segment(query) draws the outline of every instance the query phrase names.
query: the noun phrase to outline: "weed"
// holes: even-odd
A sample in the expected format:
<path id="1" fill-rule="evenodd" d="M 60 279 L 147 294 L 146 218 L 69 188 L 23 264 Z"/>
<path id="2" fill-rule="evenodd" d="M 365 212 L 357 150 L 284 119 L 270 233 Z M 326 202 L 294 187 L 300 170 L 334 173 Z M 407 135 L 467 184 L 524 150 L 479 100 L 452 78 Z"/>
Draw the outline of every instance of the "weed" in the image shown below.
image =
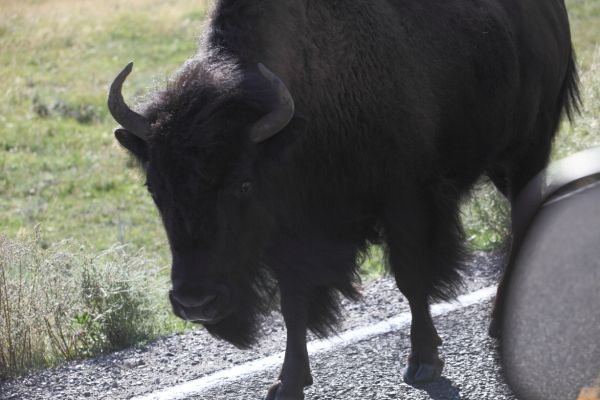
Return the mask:
<path id="1" fill-rule="evenodd" d="M 91 356 L 104 352 L 118 349 L 154 337 L 160 333 L 171 331 L 174 327 L 166 312 L 156 312 L 161 308 L 166 310 L 166 299 L 167 283 L 148 256 L 134 255 L 126 246 L 115 246 L 103 252 L 95 254 L 85 247 L 68 241 L 45 247 L 39 237 L 29 237 L 14 241 L 0 235 L 0 378 L 12 376 L 42 366 L 51 366 L 61 361 Z"/>

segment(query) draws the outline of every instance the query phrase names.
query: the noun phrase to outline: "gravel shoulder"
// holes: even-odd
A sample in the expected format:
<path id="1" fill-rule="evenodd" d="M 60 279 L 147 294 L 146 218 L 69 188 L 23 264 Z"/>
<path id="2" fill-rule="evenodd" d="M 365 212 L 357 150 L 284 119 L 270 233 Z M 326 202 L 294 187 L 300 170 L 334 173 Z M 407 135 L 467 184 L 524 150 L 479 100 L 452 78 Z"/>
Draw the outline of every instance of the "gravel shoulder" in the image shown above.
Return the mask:
<path id="1" fill-rule="evenodd" d="M 242 351 L 224 342 L 216 340 L 202 330 L 160 338 L 143 346 L 131 348 L 90 360 L 68 363 L 57 368 L 43 371 L 10 381 L 0 382 L 0 399 L 47 399 L 51 398 L 70 399 L 125 399 L 197 378 L 248 361 L 264 357 L 285 350 L 285 330 L 279 314 L 275 313 L 263 323 L 264 337 L 253 350 Z M 389 318 L 402 312 L 408 311 L 408 305 L 395 286 L 394 280 L 387 275 L 376 280 L 364 284 L 362 300 L 354 303 L 344 300 L 344 320 L 339 331 L 346 330 Z M 503 257 L 501 253 L 477 253 L 466 263 L 464 285 L 459 293 L 467 293 L 496 283 L 502 269 Z M 381 352 L 402 361 L 406 359 L 406 354 L 398 353 L 396 344 L 383 344 Z M 328 361 L 315 360 L 315 378 L 325 386 L 331 386 L 331 381 L 318 365 Z M 489 311 L 481 309 L 473 319 L 481 326 L 487 326 Z M 355 378 L 367 390 L 373 382 L 360 378 Z M 356 397 L 314 397 L 319 394 L 311 391 L 309 398 L 362 398 Z M 269 371 L 267 386 L 275 377 L 277 371 Z M 490 344 L 479 341 L 476 348 Z M 265 390 L 265 383 L 258 379 L 260 387 Z M 446 337 L 451 338 L 453 329 L 449 329 Z M 397 370 L 395 375 L 400 379 L 401 373 Z M 394 398 L 394 397 L 368 397 L 363 398 Z M 458 319 L 464 322 L 470 316 Z M 401 338 L 402 342 L 408 343 L 407 338 Z M 430 397 L 425 398 L 441 399 L 446 397 Z M 255 395 L 243 398 L 256 398 Z M 465 347 L 464 351 L 472 351 Z M 397 334 L 393 340 L 398 340 Z"/>
<path id="2" fill-rule="evenodd" d="M 446 363 L 443 377 L 433 383 L 411 387 L 402 380 L 402 373 L 410 349 L 408 331 L 393 332 L 375 337 L 346 347 L 341 351 L 333 351 L 311 359 L 314 384 L 305 390 L 306 399 L 315 400 L 360 399 L 382 400 L 399 399 L 424 400 L 458 400 L 462 399 L 517 400 L 503 379 L 498 361 L 495 342 L 487 336 L 487 316 L 491 310 L 492 301 L 483 302 L 434 319 L 444 344 L 441 348 L 441 354 Z M 274 367 L 248 379 L 243 379 L 208 390 L 192 399 L 224 400 L 229 399 L 262 399 L 278 370 Z"/>

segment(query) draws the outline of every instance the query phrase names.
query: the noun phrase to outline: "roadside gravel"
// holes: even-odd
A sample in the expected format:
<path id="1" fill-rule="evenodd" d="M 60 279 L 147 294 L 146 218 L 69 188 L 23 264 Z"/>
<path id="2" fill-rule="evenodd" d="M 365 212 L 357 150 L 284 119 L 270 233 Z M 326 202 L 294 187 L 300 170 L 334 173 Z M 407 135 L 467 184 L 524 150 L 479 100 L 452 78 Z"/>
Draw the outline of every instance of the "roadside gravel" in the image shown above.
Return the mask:
<path id="1" fill-rule="evenodd" d="M 253 350 L 241 351 L 226 343 L 213 338 L 201 329 L 191 332 L 157 339 L 144 346 L 131 348 L 83 362 L 71 362 L 57 368 L 36 373 L 14 380 L 0 383 L 0 399 L 123 399 L 157 390 L 161 388 L 201 377 L 213 372 L 284 350 L 285 346 L 285 330 L 279 314 L 273 314 L 263 324 L 264 338 Z M 344 321 L 340 329 L 345 330 L 388 318 L 408 310 L 408 305 L 398 291 L 392 278 L 386 276 L 364 284 L 363 299 L 355 303 L 344 300 Z M 501 253 L 479 253 L 466 263 L 465 283 L 460 293 L 467 293 L 494 284 L 500 274 L 503 258 Z M 398 358 L 398 351 L 389 351 L 395 347 L 386 347 L 385 352 Z M 488 324 L 485 317 L 481 323 Z M 406 355 L 400 355 L 402 361 Z"/>
<path id="2" fill-rule="evenodd" d="M 487 336 L 486 316 L 490 311 L 492 302 L 487 301 L 434 318 L 439 333 L 444 342 L 440 352 L 446 363 L 442 378 L 432 383 L 414 386 L 403 383 L 402 374 L 410 349 L 408 331 L 393 332 L 378 336 L 347 346 L 341 351 L 334 351 L 311 358 L 314 385 L 305 389 L 306 400 L 389 400 L 395 399 L 426 400 L 516 400 L 510 389 L 503 380 L 498 363 L 495 342 Z M 277 372 L 277 368 L 271 368 L 248 379 L 242 379 L 209 389 L 190 399 L 228 400 L 233 399 L 262 399 Z"/>

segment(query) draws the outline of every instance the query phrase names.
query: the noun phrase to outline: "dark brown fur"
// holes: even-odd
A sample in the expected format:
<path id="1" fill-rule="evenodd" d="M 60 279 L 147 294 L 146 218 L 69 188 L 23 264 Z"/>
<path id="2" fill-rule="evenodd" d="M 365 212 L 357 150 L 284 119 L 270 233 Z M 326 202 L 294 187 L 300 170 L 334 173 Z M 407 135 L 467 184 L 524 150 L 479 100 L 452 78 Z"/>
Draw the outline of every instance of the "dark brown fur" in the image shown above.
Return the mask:
<path id="1" fill-rule="evenodd" d="M 174 281 L 183 282 L 190 294 L 199 296 L 215 285 L 225 285 L 231 301 L 229 313 L 222 321 L 207 325 L 209 331 L 242 347 L 256 340 L 257 316 L 268 308 L 277 283 L 288 333 L 288 350 L 280 378 L 282 383 L 271 389 L 269 398 L 302 398 L 302 387 L 311 382 L 305 346 L 306 327 L 324 336 L 335 326 L 339 311 L 336 291 L 356 298 L 357 261 L 371 242 L 386 245 L 390 268 L 413 311 L 412 352 L 406 377 L 410 381 L 423 381 L 438 376 L 443 365 L 437 355 L 438 338 L 427 309 L 430 299 L 451 297 L 458 280 L 463 238 L 458 215 L 459 203 L 480 177 L 486 174 L 512 200 L 529 179 L 546 164 L 553 137 L 564 109 L 570 112 L 577 103 L 577 78 L 564 3 L 552 0 L 251 0 L 218 0 L 197 56 L 186 63 L 167 88 L 154 95 L 143 113 L 152 123 L 153 134 L 148 143 L 124 134 L 118 139 L 142 161 L 148 182 L 162 216 L 172 249 Z M 285 81 L 296 103 L 296 116 L 284 130 L 258 146 L 248 139 L 248 127 L 267 111 L 271 94 L 255 68 L 260 61 Z M 253 186 L 249 193 L 240 189 L 249 181 Z"/>

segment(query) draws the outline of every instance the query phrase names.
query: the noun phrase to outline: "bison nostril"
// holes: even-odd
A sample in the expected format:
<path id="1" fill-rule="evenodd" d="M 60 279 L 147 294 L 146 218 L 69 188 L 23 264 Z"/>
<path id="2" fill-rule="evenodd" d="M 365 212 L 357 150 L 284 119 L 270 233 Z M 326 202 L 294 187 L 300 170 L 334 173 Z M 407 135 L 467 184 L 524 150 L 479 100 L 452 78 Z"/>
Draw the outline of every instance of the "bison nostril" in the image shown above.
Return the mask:
<path id="1" fill-rule="evenodd" d="M 218 297 L 217 294 L 213 294 L 207 295 L 200 297 L 195 296 L 176 292 L 172 292 L 171 297 L 178 303 L 182 306 L 186 308 L 201 308 L 206 306 L 214 301 Z"/>
<path id="2" fill-rule="evenodd" d="M 186 288 L 173 289 L 168 293 L 172 304 L 174 313 L 184 320 L 203 323 L 213 323 L 225 317 L 230 310 L 230 305 L 231 301 L 229 289 L 220 285 L 207 290 Z"/>

